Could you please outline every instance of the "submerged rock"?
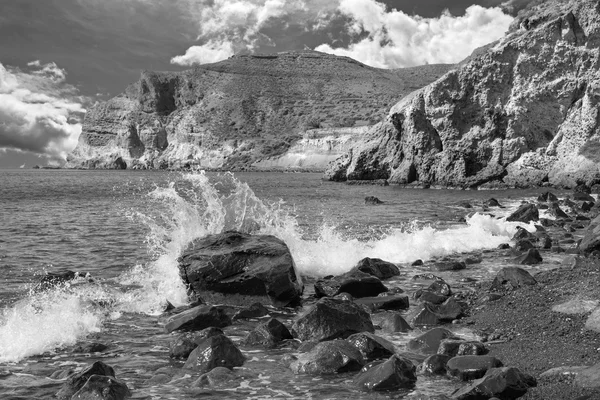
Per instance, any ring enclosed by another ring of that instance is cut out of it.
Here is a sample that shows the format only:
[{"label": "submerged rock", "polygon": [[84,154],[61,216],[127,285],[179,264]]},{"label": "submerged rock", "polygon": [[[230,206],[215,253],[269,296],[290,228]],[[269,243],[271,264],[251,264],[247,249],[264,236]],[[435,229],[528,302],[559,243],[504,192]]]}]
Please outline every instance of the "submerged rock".
[{"label": "submerged rock", "polygon": [[340,293],[348,293],[354,298],[368,297],[375,296],[388,290],[378,278],[372,275],[356,270],[341,275],[322,279],[319,279],[314,285],[316,297],[322,297],[326,296],[333,297]]},{"label": "submerged rock", "polygon": [[445,339],[461,339],[449,330],[444,328],[434,328],[408,341],[406,349],[424,354],[433,354],[437,353],[441,341]]},{"label": "submerged rock", "polygon": [[374,196],[366,196],[364,200],[365,204],[376,205],[385,203],[382,201]]},{"label": "submerged rock", "polygon": [[399,268],[394,264],[390,262],[385,261],[378,258],[367,258],[369,257],[361,259],[354,268],[354,269],[374,276],[382,280],[388,279],[392,277],[400,274]]},{"label": "submerged rock", "polygon": [[220,328],[214,327],[210,327],[197,332],[187,332],[180,335],[169,344],[169,356],[172,358],[187,359],[189,355],[203,340],[209,337],[224,334]]},{"label": "submerged rock", "polygon": [[307,310],[298,316],[292,327],[292,331],[293,335],[301,340],[316,340],[321,341],[330,340],[338,338],[345,338],[355,333],[364,332],[374,332],[374,328],[369,315],[362,307],[352,302],[328,298],[322,298]]},{"label": "submerged rock", "polygon": [[233,320],[244,319],[257,318],[265,316],[269,314],[269,310],[262,304],[257,302],[258,303],[254,303],[248,307],[240,310],[235,313],[232,318]]},{"label": "submerged rock", "polygon": [[179,269],[183,280],[197,294],[209,301],[244,305],[250,302],[259,301],[278,306],[285,306],[299,302],[303,289],[303,285],[287,245],[278,238],[268,235],[250,235],[233,231],[229,231],[221,234],[207,236],[196,240],[187,248],[179,259]]},{"label": "submerged rock", "polygon": [[367,307],[372,311],[381,310],[404,310],[409,308],[409,300],[407,295],[394,295],[390,296],[366,297],[353,300],[358,304],[363,305]]},{"label": "submerged rock", "polygon": [[230,339],[223,335],[216,335],[207,338],[200,342],[199,346],[189,355],[183,368],[191,369],[202,372],[207,372],[216,367],[225,367],[230,369],[241,366],[245,363],[245,358],[241,352]]},{"label": "submerged rock", "polygon": [[340,373],[360,370],[365,362],[359,350],[347,341],[343,340],[334,340],[330,341],[325,341],[318,344],[310,351],[299,355],[297,360],[293,362],[290,367],[294,373],[299,374],[321,375],[326,374]]},{"label": "submerged rock", "polygon": [[417,380],[416,372],[416,368],[411,361],[398,355],[394,355],[384,362],[374,362],[364,367],[354,380],[355,384],[360,387],[368,390],[379,391],[388,391],[397,390],[403,388],[413,388]]},{"label": "submerged rock", "polygon": [[189,331],[197,331],[212,327],[222,328],[231,325],[232,321],[223,308],[215,306],[207,306],[201,305],[172,316],[166,321],[165,330],[168,333],[176,330]]},{"label": "submerged rock", "polygon": [[501,399],[516,399],[526,394],[527,390],[531,387],[535,387],[537,383],[533,377],[523,373],[519,369],[512,367],[506,367],[502,368],[492,368],[487,371],[484,377],[474,381],[466,386],[455,391],[452,395],[452,399],[459,400],[472,400],[489,399],[493,397]]}]

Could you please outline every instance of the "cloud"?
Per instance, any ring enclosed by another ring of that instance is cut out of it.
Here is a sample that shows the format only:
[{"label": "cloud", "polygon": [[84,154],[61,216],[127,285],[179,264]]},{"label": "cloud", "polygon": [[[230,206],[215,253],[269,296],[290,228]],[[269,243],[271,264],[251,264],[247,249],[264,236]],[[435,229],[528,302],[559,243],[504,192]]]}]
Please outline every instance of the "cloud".
[{"label": "cloud", "polygon": [[417,16],[411,16],[396,10],[387,11],[384,5],[373,0],[342,0],[339,5],[339,12],[349,18],[348,31],[357,37],[361,34],[362,38],[345,47],[334,48],[328,44],[323,44],[315,48],[315,50],[353,58],[372,66],[384,68],[395,68],[435,63],[455,63],[465,58],[476,48],[497,40],[505,33],[513,19],[499,8],[486,8],[475,5],[468,7],[464,16],[453,16],[446,11],[438,18],[424,18]]},{"label": "cloud", "polygon": [[81,124],[85,111],[84,105],[90,100],[79,95],[77,89],[65,82],[66,72],[54,63],[43,64],[38,61],[33,61],[28,64],[29,69],[25,71],[0,64],[0,149],[6,149],[39,154],[54,160],[65,159],[67,154],[76,146],[78,137],[81,132]]},{"label": "cloud", "polygon": [[216,62],[227,58],[235,54],[234,50],[234,46],[232,42],[227,40],[220,42],[212,40],[205,44],[200,46],[193,46],[187,49],[186,54],[174,57],[171,60],[172,63],[184,66],[190,66],[197,63],[203,64]]}]

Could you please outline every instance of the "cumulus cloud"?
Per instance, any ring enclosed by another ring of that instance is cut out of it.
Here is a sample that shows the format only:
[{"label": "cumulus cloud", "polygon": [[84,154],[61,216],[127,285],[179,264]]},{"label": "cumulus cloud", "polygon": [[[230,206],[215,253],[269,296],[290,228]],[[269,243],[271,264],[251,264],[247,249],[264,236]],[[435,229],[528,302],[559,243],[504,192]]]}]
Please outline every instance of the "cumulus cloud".
[{"label": "cumulus cloud", "polygon": [[[290,26],[301,27],[307,32],[313,32],[329,39],[314,50],[351,57],[373,66],[391,68],[419,65],[427,63],[455,63],[465,58],[475,49],[500,38],[508,28],[513,18],[504,12],[500,5],[516,8],[530,0],[490,0],[489,4],[497,7],[487,8],[475,5],[468,8],[463,16],[454,16],[446,12],[436,18],[424,18],[388,8],[377,0],[217,0],[208,2],[197,0],[185,0],[188,10],[198,24],[198,44],[189,48],[184,54],[172,58],[172,63],[186,66],[219,61],[243,50],[251,52],[265,44],[277,40],[264,33],[274,26],[279,27],[278,34],[285,33]],[[339,26],[340,20],[344,21],[344,30],[332,33],[333,26]]]},{"label": "cumulus cloud", "polygon": [[453,16],[446,11],[438,18],[424,18],[417,16],[411,16],[396,10],[387,10],[384,5],[373,0],[341,0],[338,11],[349,18],[348,30],[356,36],[361,35],[361,39],[351,43],[348,47],[334,48],[328,44],[319,45],[315,50],[353,58],[372,66],[384,68],[395,68],[435,63],[455,63],[465,58],[475,49],[500,38],[508,28],[513,19],[499,8],[486,8],[475,5],[468,8],[463,16]]},{"label": "cumulus cloud", "polygon": [[33,61],[28,64],[29,70],[23,70],[6,66],[0,63],[0,149],[8,149],[39,154],[54,160],[66,158],[66,154],[74,148],[81,130],[81,123],[85,112],[84,104],[90,100],[78,95],[78,90],[65,82],[66,72],[54,63],[43,64],[38,61]]}]

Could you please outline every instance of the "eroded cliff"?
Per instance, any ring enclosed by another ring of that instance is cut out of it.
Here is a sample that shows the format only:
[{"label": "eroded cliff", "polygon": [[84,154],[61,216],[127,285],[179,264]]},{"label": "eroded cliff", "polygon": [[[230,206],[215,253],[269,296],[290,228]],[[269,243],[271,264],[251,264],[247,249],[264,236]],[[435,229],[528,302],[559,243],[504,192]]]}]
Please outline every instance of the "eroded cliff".
[{"label": "eroded cliff", "polygon": [[599,49],[600,41],[600,2],[590,0],[567,1],[550,0],[530,7],[521,12],[503,39],[430,85],[411,94],[392,107],[387,117],[368,132],[365,137],[331,165],[325,175],[332,180],[356,180],[387,179],[391,182],[404,184],[413,182],[455,187],[469,187],[505,185],[523,187],[548,183],[559,186],[573,186],[578,182],[595,183],[600,180],[600,117],[597,106],[600,99]]},{"label": "eroded cliff", "polygon": [[[139,81],[129,86],[124,93],[89,110],[86,116],[78,145],[69,158],[67,166],[78,168],[181,168],[192,166],[232,169],[301,167],[297,161],[302,148],[317,154],[321,145],[304,140],[306,130],[315,128],[350,127],[374,124],[383,118],[390,106],[415,89],[433,81],[450,69],[451,65],[437,65],[397,70],[383,70],[369,67],[349,58],[309,51],[267,55],[250,55],[236,56],[218,63],[203,65],[182,73],[162,72],[143,72]],[[326,163],[343,151],[336,148],[319,159],[318,168],[324,169]],[[284,157],[291,148],[295,155]]]}]

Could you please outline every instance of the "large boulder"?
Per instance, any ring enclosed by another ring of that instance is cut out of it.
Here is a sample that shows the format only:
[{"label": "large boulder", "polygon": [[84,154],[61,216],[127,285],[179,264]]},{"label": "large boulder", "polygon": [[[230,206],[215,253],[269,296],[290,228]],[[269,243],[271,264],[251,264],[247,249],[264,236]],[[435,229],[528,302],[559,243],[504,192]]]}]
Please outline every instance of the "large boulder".
[{"label": "large boulder", "polygon": [[304,312],[298,316],[292,327],[292,334],[301,340],[314,340],[321,341],[330,340],[338,338],[346,338],[354,333],[365,332],[374,332],[374,328],[370,316],[361,306],[349,301],[327,298],[321,299]]},{"label": "large boulder", "polygon": [[322,297],[327,296],[332,297],[342,293],[348,293],[354,298],[358,298],[376,296],[381,293],[388,291],[379,278],[367,273],[356,270],[341,275],[328,277],[318,280],[314,285],[316,297]]},{"label": "large boulder", "polygon": [[290,367],[295,374],[308,374],[315,375],[340,373],[360,370],[364,364],[364,360],[359,350],[347,341],[343,340],[335,340],[318,343],[311,351],[299,355],[297,360],[291,363]]},{"label": "large boulder", "polygon": [[416,372],[416,368],[411,361],[398,355],[392,355],[389,359],[383,362],[374,362],[364,367],[356,377],[354,381],[356,385],[362,388],[375,391],[388,391],[397,390],[403,388],[413,388],[417,380]]},{"label": "large boulder", "polygon": [[278,306],[285,306],[298,303],[303,290],[302,281],[297,271],[291,254],[286,244],[276,237],[269,235],[251,235],[233,231],[228,231],[220,234],[207,236],[192,242],[179,259],[179,267],[182,278],[196,294],[213,303],[240,304],[244,305],[257,301]]},{"label": "large boulder", "polygon": [[216,335],[205,338],[189,356],[184,365],[184,368],[192,369],[204,373],[209,371],[216,367],[225,367],[231,369],[234,367],[242,366],[245,361],[245,357],[232,341],[224,335]]}]

